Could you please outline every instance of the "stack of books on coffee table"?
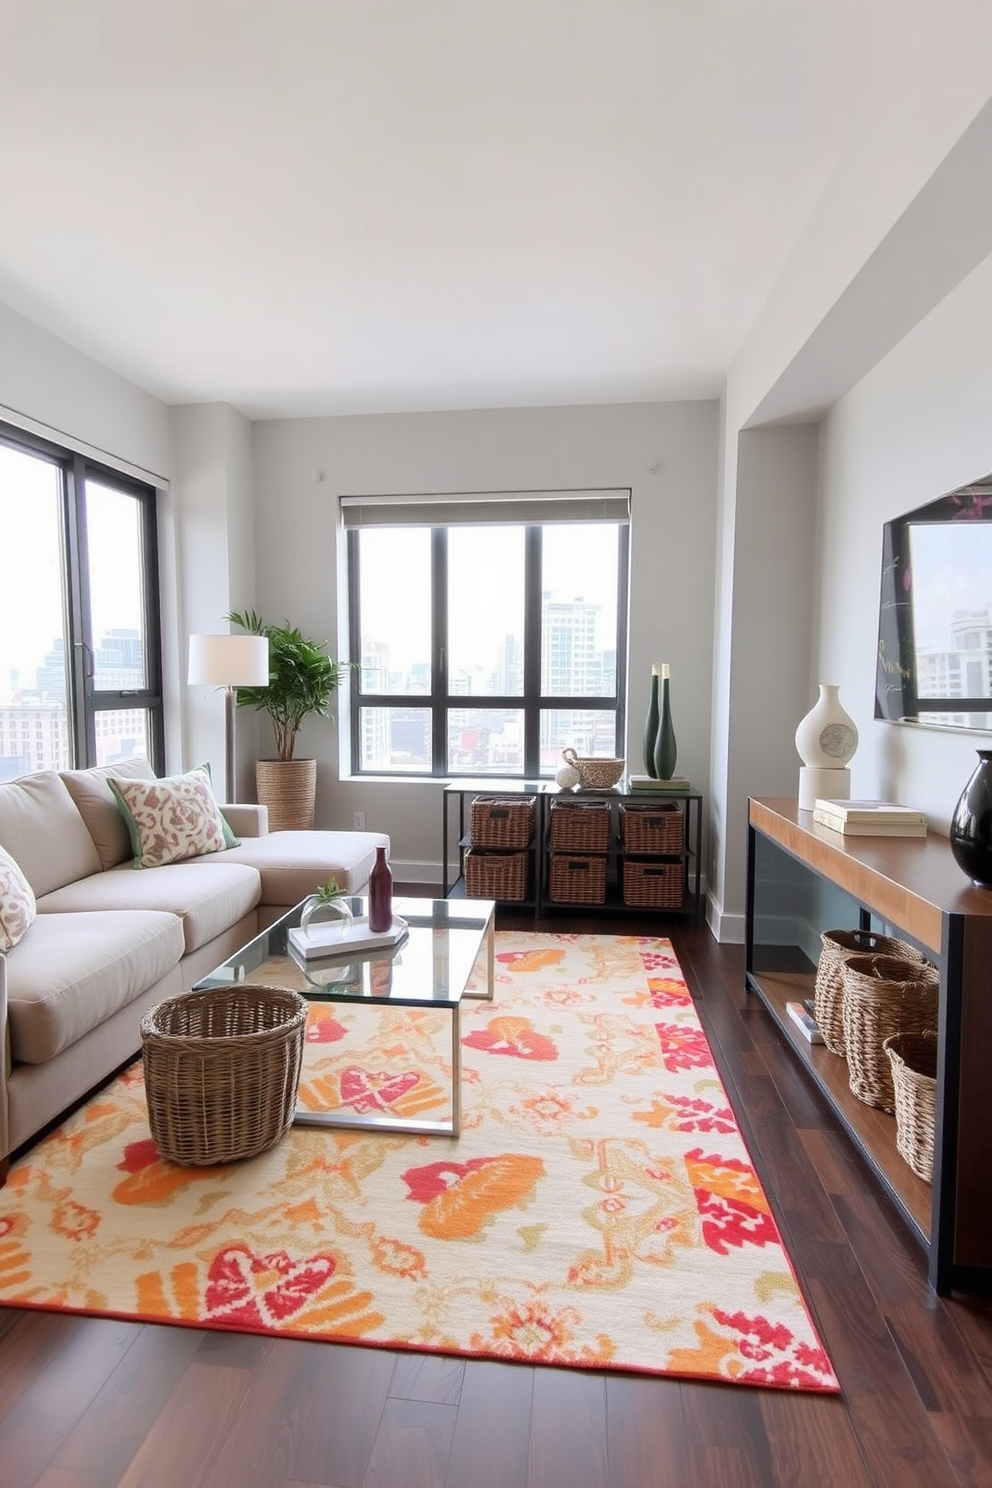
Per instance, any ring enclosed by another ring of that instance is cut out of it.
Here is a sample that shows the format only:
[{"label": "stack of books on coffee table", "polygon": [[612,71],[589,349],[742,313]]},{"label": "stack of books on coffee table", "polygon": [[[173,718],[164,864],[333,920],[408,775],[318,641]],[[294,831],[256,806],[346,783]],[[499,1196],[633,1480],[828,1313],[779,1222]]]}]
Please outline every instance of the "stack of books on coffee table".
[{"label": "stack of books on coffee table", "polygon": [[816,823],[846,836],[882,836],[925,837],[927,833],[926,816],[921,810],[898,804],[871,800],[841,800],[817,798],[814,803],[813,819]]}]

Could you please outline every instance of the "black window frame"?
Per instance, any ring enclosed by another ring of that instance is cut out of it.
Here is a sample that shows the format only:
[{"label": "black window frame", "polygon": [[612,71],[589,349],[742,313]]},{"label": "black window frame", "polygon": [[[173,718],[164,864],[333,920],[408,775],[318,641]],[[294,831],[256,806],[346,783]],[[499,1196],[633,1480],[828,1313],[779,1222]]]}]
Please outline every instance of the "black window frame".
[{"label": "black window frame", "polygon": [[[554,769],[540,766],[540,713],[556,710],[613,712],[615,720],[614,747],[617,758],[625,754],[627,673],[626,656],[629,598],[629,524],[618,520],[617,624],[615,694],[605,695],[541,695],[542,532],[555,523],[523,520],[518,524],[524,528],[524,686],[521,695],[454,695],[448,688],[447,596],[448,524],[431,525],[431,599],[432,607],[431,690],[427,696],[364,691],[362,685],[361,605],[359,547],[361,527],[353,527],[346,531],[349,655],[357,664],[350,678],[350,739],[352,775],[413,781],[438,779],[487,778],[476,770],[451,770],[447,762],[447,719],[451,709],[510,709],[524,712],[524,766],[518,771],[503,770],[492,779],[551,779]],[[361,763],[361,713],[364,708],[431,709],[431,769],[427,771],[364,769]]]},{"label": "black window frame", "polygon": [[[966,523],[970,526],[992,522],[992,473],[884,524],[883,529],[874,718],[885,721],[964,727],[986,732],[978,718],[992,716],[992,696],[941,696],[920,692],[913,613],[911,545],[913,528],[930,524]],[[952,715],[972,715],[964,725],[957,724]]]},{"label": "black window frame", "polygon": [[[157,492],[154,487],[78,451],[73,451],[34,433],[0,422],[0,445],[44,460],[60,472],[60,527],[66,667],[66,701],[70,758],[68,768],[87,768],[97,763],[97,717],[101,713],[127,709],[143,710],[148,714],[147,741],[149,762],[158,775],[164,770],[165,740],[160,590],[157,530]],[[87,479],[124,493],[138,502],[142,567],[142,656],[147,684],[140,689],[95,689],[94,638],[92,634],[85,493]]]}]

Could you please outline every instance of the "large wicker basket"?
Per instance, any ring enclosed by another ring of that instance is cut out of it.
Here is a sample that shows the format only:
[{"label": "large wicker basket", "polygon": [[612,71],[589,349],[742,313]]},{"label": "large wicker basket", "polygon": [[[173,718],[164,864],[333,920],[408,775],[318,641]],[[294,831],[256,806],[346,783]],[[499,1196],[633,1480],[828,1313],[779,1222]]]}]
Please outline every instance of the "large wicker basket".
[{"label": "large wicker basket", "polygon": [[606,875],[607,859],[605,855],[580,855],[556,852],[551,854],[551,863],[549,875],[549,896],[553,901],[562,903],[603,904],[606,896]]},{"label": "large wicker basket", "polygon": [[535,802],[533,798],[525,798],[490,796],[476,796],[472,802],[470,816],[470,835],[474,846],[490,848],[517,849],[527,847],[533,837],[535,821]]},{"label": "large wicker basket", "polygon": [[853,955],[876,954],[902,959],[918,965],[925,964],[925,957],[910,944],[901,940],[867,930],[837,930],[825,930],[821,936],[821,949],[814,985],[814,1015],[827,1049],[842,1058],[845,1054],[843,998],[844,994],[843,970],[845,962]]},{"label": "large wicker basket", "polygon": [[608,850],[611,830],[611,809],[607,800],[552,799],[550,810],[549,844],[552,850],[603,853]]},{"label": "large wicker basket", "polygon": [[850,1089],[855,1096],[867,1104],[894,1113],[895,1097],[891,1066],[883,1044],[894,1034],[936,1031],[938,1019],[939,981],[936,969],[927,963],[916,965],[901,958],[871,955],[852,956],[844,963],[844,1030]]},{"label": "large wicker basket", "polygon": [[284,1135],[293,1121],[302,1059],[308,1001],[295,991],[243,983],[233,987],[192,992],[163,1001],[145,1013],[140,1025],[146,1095],[151,1133],[162,1157],[182,1165],[207,1166],[249,1158],[270,1147]]},{"label": "large wicker basket", "polygon": [[614,787],[623,774],[625,766],[625,758],[603,758],[578,756],[573,748],[565,748],[562,752],[564,758],[579,774],[581,788],[608,789]]},{"label": "large wicker basket", "polygon": [[465,897],[514,902],[523,901],[526,897],[530,853],[526,852],[502,853],[468,848],[464,856]]},{"label": "large wicker basket", "polygon": [[890,1063],[894,1088],[897,1141],[897,1149],[918,1177],[928,1182],[932,1181],[936,1117],[936,1085],[938,1037],[934,1030],[918,1034],[896,1033],[885,1040],[884,1049]]},{"label": "large wicker basket", "polygon": [[620,812],[623,852],[651,854],[681,853],[684,843],[684,819],[681,807],[673,803],[635,803],[621,802]]}]

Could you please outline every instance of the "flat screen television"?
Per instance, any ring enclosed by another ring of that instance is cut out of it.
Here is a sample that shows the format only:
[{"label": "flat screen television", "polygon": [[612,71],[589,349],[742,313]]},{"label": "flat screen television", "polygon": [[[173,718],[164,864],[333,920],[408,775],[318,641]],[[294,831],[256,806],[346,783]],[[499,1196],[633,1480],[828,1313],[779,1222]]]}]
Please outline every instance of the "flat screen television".
[{"label": "flat screen television", "polygon": [[984,731],[992,730],[992,479],[992,474],[884,525],[876,679],[875,718]]}]

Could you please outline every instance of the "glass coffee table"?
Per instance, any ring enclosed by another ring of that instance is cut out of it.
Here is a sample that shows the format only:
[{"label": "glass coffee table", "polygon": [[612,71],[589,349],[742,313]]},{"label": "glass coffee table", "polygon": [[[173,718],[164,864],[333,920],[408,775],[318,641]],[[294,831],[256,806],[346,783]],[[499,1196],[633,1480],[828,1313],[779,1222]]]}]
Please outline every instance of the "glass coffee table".
[{"label": "glass coffee table", "polygon": [[[344,939],[335,954],[305,961],[292,953],[287,931],[300,925],[301,903],[195,984],[193,990],[220,988],[264,978],[265,984],[299,990],[311,1002],[443,1009],[451,1015],[451,1120],[405,1119],[389,1112],[336,1109],[317,1111],[296,1109],[295,1124],[397,1131],[409,1134],[458,1136],[461,1128],[461,1002],[463,998],[494,998],[494,902],[395,898],[392,912],[407,922],[407,932],[396,945],[372,949],[350,948]],[[367,900],[357,896],[346,899],[356,920],[367,913]],[[484,969],[481,988],[467,986],[477,964]]]}]

